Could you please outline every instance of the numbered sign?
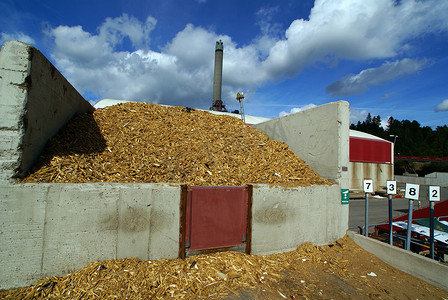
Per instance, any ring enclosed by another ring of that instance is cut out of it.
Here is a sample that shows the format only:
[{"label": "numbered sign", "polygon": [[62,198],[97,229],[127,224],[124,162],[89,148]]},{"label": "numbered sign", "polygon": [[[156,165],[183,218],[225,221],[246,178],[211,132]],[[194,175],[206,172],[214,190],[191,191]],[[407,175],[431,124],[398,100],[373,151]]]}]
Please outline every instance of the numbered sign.
[{"label": "numbered sign", "polygon": [[373,180],[365,180],[363,181],[364,191],[366,193],[373,193]]},{"label": "numbered sign", "polygon": [[413,200],[418,200],[419,196],[419,185],[417,184],[406,184],[405,198]]},{"label": "numbered sign", "polygon": [[397,194],[397,192],[396,181],[387,181],[387,194],[389,194],[393,195]]},{"label": "numbered sign", "polygon": [[429,189],[429,200],[432,201],[440,201],[440,187],[438,186],[430,186]]}]

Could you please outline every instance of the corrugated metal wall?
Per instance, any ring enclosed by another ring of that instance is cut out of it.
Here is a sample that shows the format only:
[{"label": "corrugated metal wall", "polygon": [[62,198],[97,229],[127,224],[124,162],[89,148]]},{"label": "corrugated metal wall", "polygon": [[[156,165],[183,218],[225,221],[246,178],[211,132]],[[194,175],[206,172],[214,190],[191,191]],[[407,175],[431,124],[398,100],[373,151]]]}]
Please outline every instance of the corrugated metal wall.
[{"label": "corrugated metal wall", "polygon": [[393,152],[393,143],[383,140],[370,139],[357,137],[350,137],[350,150],[349,154],[350,162],[350,190],[363,190],[363,179],[372,179],[374,183],[374,191],[378,192],[383,190],[387,180],[392,180],[394,177]]},{"label": "corrugated metal wall", "polygon": [[379,140],[368,139],[355,137],[350,137],[350,162],[382,163],[386,163],[389,164],[393,163],[393,143],[387,141]]}]

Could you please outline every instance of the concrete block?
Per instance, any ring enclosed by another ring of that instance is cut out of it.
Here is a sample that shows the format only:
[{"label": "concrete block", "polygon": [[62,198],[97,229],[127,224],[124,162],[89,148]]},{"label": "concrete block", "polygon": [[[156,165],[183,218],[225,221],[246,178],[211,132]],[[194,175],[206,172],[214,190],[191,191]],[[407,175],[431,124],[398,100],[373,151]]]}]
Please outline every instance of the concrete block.
[{"label": "concrete block", "polygon": [[151,259],[172,258],[178,258],[180,223],[180,196],[181,194],[179,185],[170,185],[160,184],[153,186],[152,195],[151,223],[150,232],[151,238],[148,251],[149,251],[148,257]]},{"label": "concrete block", "polygon": [[[0,160],[0,170],[2,170],[2,172],[1,177],[6,178],[11,178],[13,177],[15,173],[13,170],[18,167],[18,165],[17,160]],[[2,181],[1,179],[0,182]]]},{"label": "concrete block", "polygon": [[287,143],[293,152],[307,163],[315,171],[320,175],[338,184],[343,188],[349,188],[349,175],[348,171],[349,163],[349,104],[345,101],[339,101],[316,107],[280,118],[253,125],[253,127],[261,130],[267,134],[270,138]]},{"label": "concrete block", "polygon": [[132,185],[120,188],[120,193],[118,205],[118,226],[117,249],[117,258],[136,257],[143,260],[148,259],[148,247],[150,243],[150,225],[151,209],[153,205],[152,196],[152,189],[143,187],[142,185]]},{"label": "concrete block", "polygon": [[17,160],[17,149],[14,149],[14,146],[18,145],[18,144],[20,140],[20,135],[18,131],[14,131],[4,130],[0,136],[0,159],[3,160],[13,160],[13,159]]},{"label": "concrete block", "polygon": [[253,191],[253,205],[252,213],[253,217],[252,230],[252,254],[264,254],[279,253],[293,250],[306,241],[319,245],[330,243],[344,236],[348,226],[348,205],[341,205],[341,190],[339,186],[317,186],[290,188],[282,188],[260,185],[255,185]]},{"label": "concrete block", "polygon": [[[18,41],[11,41],[4,44],[0,53],[0,136],[7,130],[18,130],[21,137],[16,145],[11,145],[11,151],[18,151],[18,166],[14,164],[14,176],[23,176],[33,164],[47,142],[52,137],[76,114],[95,110],[92,106],[79,94],[53,65],[36,48]],[[2,169],[0,173],[0,180],[10,180],[9,171]],[[8,165],[1,165],[3,169]]]},{"label": "concrete block", "polygon": [[21,111],[19,110],[17,106],[5,105],[1,105],[0,103],[0,106],[2,110],[1,114],[2,118],[0,120],[0,129],[1,135],[3,135],[5,131],[19,131],[20,129],[22,117]]},{"label": "concrete block", "polygon": [[61,275],[72,272],[77,269],[81,268],[91,262],[115,258],[117,249],[117,211],[118,191],[113,189],[106,185],[102,186],[91,184],[51,184],[49,190],[47,198],[47,209],[45,223],[44,246],[42,260],[42,274],[48,274]]},{"label": "concrete block", "polygon": [[0,262],[0,289],[22,286],[29,284],[41,277],[42,250],[44,239],[44,228],[47,187],[28,186],[24,187],[17,185],[10,185],[8,186],[0,186]]},{"label": "concrete block", "polygon": [[30,67],[31,63],[30,58],[30,46],[20,42],[16,41],[10,41],[12,42],[7,42],[3,45],[0,56],[0,65],[2,69],[15,71],[20,72],[27,72]]}]

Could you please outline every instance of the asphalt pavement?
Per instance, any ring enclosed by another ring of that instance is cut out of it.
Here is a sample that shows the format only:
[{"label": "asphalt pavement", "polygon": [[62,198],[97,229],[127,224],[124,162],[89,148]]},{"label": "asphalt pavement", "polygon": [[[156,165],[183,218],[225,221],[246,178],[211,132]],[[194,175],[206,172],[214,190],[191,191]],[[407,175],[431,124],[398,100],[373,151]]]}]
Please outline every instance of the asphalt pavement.
[{"label": "asphalt pavement", "polygon": [[[388,198],[374,198],[370,196],[369,199],[369,221],[368,219],[369,226],[375,224],[381,223],[387,221],[389,216],[388,207]],[[349,227],[354,227],[361,226],[361,227],[365,225],[365,199],[350,199],[349,204]],[[408,212],[409,200],[402,198],[396,198],[392,200],[393,217],[399,216]],[[414,209],[415,207],[417,203],[414,203]]]}]

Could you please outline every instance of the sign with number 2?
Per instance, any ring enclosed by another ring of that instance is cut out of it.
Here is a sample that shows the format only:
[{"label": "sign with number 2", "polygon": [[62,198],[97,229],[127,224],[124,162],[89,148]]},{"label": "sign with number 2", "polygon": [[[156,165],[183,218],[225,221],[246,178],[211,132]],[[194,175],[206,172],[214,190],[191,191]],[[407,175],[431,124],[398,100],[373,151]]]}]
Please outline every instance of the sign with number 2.
[{"label": "sign with number 2", "polygon": [[438,186],[430,186],[429,189],[429,200],[432,201],[440,201],[440,187]]}]

